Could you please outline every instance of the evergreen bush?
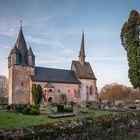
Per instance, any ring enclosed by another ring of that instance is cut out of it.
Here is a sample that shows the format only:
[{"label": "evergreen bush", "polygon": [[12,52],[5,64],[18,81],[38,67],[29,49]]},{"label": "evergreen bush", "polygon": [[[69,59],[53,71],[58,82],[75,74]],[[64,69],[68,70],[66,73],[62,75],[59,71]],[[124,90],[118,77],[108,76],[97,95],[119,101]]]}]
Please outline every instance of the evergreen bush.
[{"label": "evergreen bush", "polygon": [[32,106],[33,109],[35,109],[39,110],[39,105],[36,105]]},{"label": "evergreen bush", "polygon": [[28,107],[26,106],[28,105],[16,105],[15,108],[15,112],[18,113],[23,113],[24,108]]},{"label": "evergreen bush", "polygon": [[41,112],[37,109],[31,109],[30,114],[31,115],[39,115],[40,113]]},{"label": "evergreen bush", "polygon": [[25,107],[23,110],[23,114],[28,115],[30,114],[31,108],[29,107]]},{"label": "evergreen bush", "polygon": [[32,93],[33,99],[35,104],[38,105],[40,102],[42,97],[43,91],[42,92],[42,87],[39,85],[34,84],[32,88]]}]

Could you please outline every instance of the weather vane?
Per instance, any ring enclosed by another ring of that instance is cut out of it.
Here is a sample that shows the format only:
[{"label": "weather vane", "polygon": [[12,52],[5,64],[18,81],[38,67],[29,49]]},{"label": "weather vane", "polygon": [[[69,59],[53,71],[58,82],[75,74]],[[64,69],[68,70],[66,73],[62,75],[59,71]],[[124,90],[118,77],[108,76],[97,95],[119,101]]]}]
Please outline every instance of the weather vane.
[{"label": "weather vane", "polygon": [[22,29],[22,20],[20,20],[20,29]]}]

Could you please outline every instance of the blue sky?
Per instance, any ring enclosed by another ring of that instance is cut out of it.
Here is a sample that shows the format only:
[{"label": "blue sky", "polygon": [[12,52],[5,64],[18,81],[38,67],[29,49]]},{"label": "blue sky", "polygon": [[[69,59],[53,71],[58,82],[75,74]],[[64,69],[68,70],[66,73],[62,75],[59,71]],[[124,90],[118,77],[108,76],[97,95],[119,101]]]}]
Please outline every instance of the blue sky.
[{"label": "blue sky", "polygon": [[134,9],[140,12],[140,0],[23,0],[1,0],[0,3],[0,74],[8,76],[7,59],[10,49],[14,46],[19,30],[20,20],[24,21],[23,22],[23,30],[27,45],[31,45],[33,50],[36,57],[36,65],[45,67],[49,67],[65,69],[70,69],[72,59],[77,61],[81,42],[82,29],[85,33],[85,43],[86,61],[90,62],[93,68],[93,70],[97,78],[97,82],[99,89],[106,84],[115,83],[123,84],[128,86],[132,86],[129,82],[128,75],[128,66],[127,62],[126,53],[122,46],[121,47],[120,34],[121,28],[123,24],[127,19],[131,10]]}]

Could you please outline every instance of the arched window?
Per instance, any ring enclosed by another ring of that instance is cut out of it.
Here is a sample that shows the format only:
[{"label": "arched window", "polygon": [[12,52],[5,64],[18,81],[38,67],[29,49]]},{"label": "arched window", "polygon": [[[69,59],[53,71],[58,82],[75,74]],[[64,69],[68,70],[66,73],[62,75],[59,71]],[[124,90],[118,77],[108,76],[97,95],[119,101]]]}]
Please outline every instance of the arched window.
[{"label": "arched window", "polygon": [[49,92],[52,92],[52,89],[49,89]]},{"label": "arched window", "polygon": [[61,99],[62,103],[67,104],[67,98],[66,94],[61,94]]},{"label": "arched window", "polygon": [[90,87],[86,86],[86,91],[87,95],[89,92],[89,88]]},{"label": "arched window", "polygon": [[94,87],[90,86],[90,94],[93,94],[93,88]]},{"label": "arched window", "polygon": [[21,87],[23,87],[23,82],[21,82]]},{"label": "arched window", "polygon": [[51,97],[49,97],[48,102],[52,102],[53,98]]}]

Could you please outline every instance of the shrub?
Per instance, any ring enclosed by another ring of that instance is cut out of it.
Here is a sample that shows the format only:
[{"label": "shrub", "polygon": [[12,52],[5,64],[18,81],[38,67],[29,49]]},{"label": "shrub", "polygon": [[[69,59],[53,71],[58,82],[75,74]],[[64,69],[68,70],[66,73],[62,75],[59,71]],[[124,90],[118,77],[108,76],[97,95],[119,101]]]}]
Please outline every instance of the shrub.
[{"label": "shrub", "polygon": [[31,109],[30,114],[31,115],[39,115],[40,113],[41,112],[37,109]]},{"label": "shrub", "polygon": [[73,112],[73,108],[71,107],[67,108],[64,108],[64,112],[70,113],[68,112]]},{"label": "shrub", "polygon": [[33,109],[35,109],[39,110],[39,105],[36,105],[32,106]]},{"label": "shrub", "polygon": [[19,113],[23,113],[24,108],[28,107],[26,106],[28,105],[16,105],[15,110],[15,112]]},{"label": "shrub", "polygon": [[5,110],[7,109],[8,104],[3,104],[5,105],[0,106],[0,109]]},{"label": "shrub", "polygon": [[9,113],[10,109],[10,105],[7,106],[7,110]]},{"label": "shrub", "polygon": [[23,114],[28,115],[30,114],[31,108],[29,107],[25,107],[23,110]]}]

